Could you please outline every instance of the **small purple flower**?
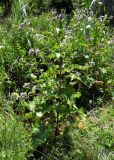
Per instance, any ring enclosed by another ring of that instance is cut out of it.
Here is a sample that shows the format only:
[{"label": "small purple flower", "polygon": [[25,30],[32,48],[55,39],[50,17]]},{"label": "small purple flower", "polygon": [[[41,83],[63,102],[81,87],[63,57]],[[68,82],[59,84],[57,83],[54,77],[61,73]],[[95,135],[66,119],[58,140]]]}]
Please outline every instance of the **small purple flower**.
[{"label": "small purple flower", "polygon": [[20,27],[24,27],[25,23],[21,23],[20,26]]},{"label": "small purple flower", "polygon": [[25,92],[21,92],[20,95],[20,99],[24,99],[27,95],[27,93]]},{"label": "small purple flower", "polygon": [[20,24],[19,29],[23,29],[24,25],[25,27],[25,22],[24,22]]},{"label": "small purple flower", "polygon": [[32,48],[30,49],[29,50],[29,55],[31,55],[35,54],[35,50]]},{"label": "small purple flower", "polygon": [[59,14],[55,17],[58,19],[64,19],[64,14]]}]

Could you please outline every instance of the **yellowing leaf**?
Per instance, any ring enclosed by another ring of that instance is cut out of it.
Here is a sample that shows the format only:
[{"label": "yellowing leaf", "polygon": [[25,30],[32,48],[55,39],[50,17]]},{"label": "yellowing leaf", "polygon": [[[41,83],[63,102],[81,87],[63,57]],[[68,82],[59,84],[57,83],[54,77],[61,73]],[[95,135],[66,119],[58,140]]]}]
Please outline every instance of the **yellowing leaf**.
[{"label": "yellowing leaf", "polygon": [[82,130],[84,129],[84,125],[82,121],[80,121],[78,125],[78,127],[81,131]]}]

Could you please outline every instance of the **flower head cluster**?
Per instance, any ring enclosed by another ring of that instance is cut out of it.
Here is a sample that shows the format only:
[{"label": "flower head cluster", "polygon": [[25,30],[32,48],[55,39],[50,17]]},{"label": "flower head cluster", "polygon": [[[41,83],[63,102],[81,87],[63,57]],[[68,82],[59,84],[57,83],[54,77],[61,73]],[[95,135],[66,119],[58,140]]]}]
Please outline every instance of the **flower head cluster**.
[{"label": "flower head cluster", "polygon": [[64,14],[59,14],[55,17],[58,19],[64,19]]},{"label": "flower head cluster", "polygon": [[39,48],[35,49],[31,48],[30,50],[29,48],[29,55],[36,55],[40,52]]},{"label": "flower head cluster", "polygon": [[18,29],[21,30],[25,27],[26,22],[24,22],[20,24]]},{"label": "flower head cluster", "polygon": [[19,97],[21,100],[25,98],[27,95],[27,93],[25,92],[21,92],[20,95],[20,97]]}]

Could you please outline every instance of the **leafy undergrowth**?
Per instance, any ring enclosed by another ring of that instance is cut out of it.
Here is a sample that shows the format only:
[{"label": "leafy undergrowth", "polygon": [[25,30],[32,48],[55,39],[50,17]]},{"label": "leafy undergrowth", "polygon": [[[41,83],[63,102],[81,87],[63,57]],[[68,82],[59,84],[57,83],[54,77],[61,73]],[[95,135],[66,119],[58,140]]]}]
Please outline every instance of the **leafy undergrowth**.
[{"label": "leafy undergrowth", "polygon": [[[113,105],[109,106],[98,109],[93,110],[85,114],[80,109],[80,114],[76,116],[75,114],[72,118],[72,120],[73,120],[71,124],[61,124],[61,128],[58,128],[62,131],[58,138],[57,136],[56,143],[53,144],[51,141],[44,144],[44,146],[37,148],[39,152],[34,152],[35,154],[34,153],[35,157],[37,155],[36,159],[40,156],[42,156],[38,159],[49,160],[53,159],[68,160],[97,160],[113,160],[114,154],[114,106]],[[64,127],[64,132],[63,130]],[[38,136],[36,139],[37,140]]]},{"label": "leafy undergrowth", "polygon": [[83,117],[76,117],[76,124],[69,132],[69,134],[72,138],[73,146],[70,148],[72,148],[72,152],[73,153],[69,152],[71,158],[68,159],[84,160],[82,159],[93,160],[113,160],[114,154],[114,106],[108,106],[110,107],[106,107],[98,109],[94,110],[96,111],[91,111],[86,115],[81,116]]},{"label": "leafy undergrowth", "polygon": [[[89,160],[113,160],[114,152],[114,106],[112,105],[110,106],[109,106],[93,110],[92,110],[86,114],[82,111],[77,115],[73,115],[72,118],[72,122],[69,126],[69,124],[61,124],[61,129],[60,127],[61,133],[54,144],[53,143],[52,141],[46,143],[42,146],[38,147],[38,149],[40,149],[33,152],[33,147],[31,141],[31,137],[32,131],[33,133],[35,129],[34,127],[26,126],[21,122],[21,119],[12,112],[8,112],[1,110],[0,119],[1,126],[0,129],[0,141],[1,145],[0,152],[0,158],[4,160],[32,159],[37,159],[50,160],[54,159],[67,160],[84,160],[82,159]],[[42,139],[44,140],[45,135],[42,131]],[[38,137],[36,137],[35,141],[38,141],[41,136],[41,135]],[[39,157],[33,157],[37,155]]]}]

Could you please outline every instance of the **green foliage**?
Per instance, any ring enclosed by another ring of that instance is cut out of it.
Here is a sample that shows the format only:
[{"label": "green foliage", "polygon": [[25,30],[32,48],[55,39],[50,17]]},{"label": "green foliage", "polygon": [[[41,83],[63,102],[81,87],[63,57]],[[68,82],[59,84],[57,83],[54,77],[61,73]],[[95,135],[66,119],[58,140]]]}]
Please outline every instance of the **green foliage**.
[{"label": "green foliage", "polygon": [[5,160],[18,160],[23,159],[21,160],[26,160],[26,156],[28,151],[29,150],[33,147],[31,147],[30,135],[27,129],[25,129],[23,123],[21,122],[19,117],[12,113],[6,111],[0,110],[0,125],[1,123],[0,132],[0,159]]},{"label": "green foliage", "polygon": [[43,12],[47,12],[50,8],[49,5],[50,7],[50,0],[29,0],[28,3],[28,9],[27,10],[30,15],[39,15],[43,13]]},{"label": "green foliage", "polygon": [[2,4],[3,14],[5,16],[6,16],[10,14],[13,1],[14,0],[1,0],[0,3],[1,6]]},{"label": "green foliage", "polygon": [[67,157],[65,153],[65,156],[64,160],[71,159],[81,160],[85,159],[90,160],[88,159],[95,160],[111,160],[113,159],[114,139],[113,141],[114,131],[113,133],[114,128],[113,121],[114,111],[113,106],[109,106],[111,107],[103,108],[99,109],[99,110],[88,112],[88,117],[83,115],[80,117],[76,117],[75,122],[75,124],[73,128],[71,127],[73,129],[69,129],[69,133],[67,136],[67,140],[69,135],[70,139],[71,145],[70,143],[71,150],[67,151],[66,153],[68,153],[68,155]]},{"label": "green foliage", "polygon": [[[96,130],[91,123],[87,122],[87,131],[83,130],[83,124],[81,120],[77,123],[76,131],[69,128],[73,125],[74,117],[80,113],[79,107],[81,107],[85,110],[101,106],[103,103],[112,98],[113,78],[114,78],[113,67],[113,46],[108,29],[105,25],[105,19],[97,19],[92,15],[86,16],[86,11],[77,9],[74,17],[69,21],[65,14],[63,17],[55,17],[53,10],[47,14],[43,14],[38,17],[29,17],[25,16],[20,19],[19,11],[23,4],[21,4],[15,13],[13,18],[8,18],[5,31],[1,31],[0,62],[0,84],[2,87],[0,94],[7,98],[7,102],[11,105],[12,111],[21,118],[21,123],[32,125],[32,140],[34,149],[37,149],[37,147],[44,146],[44,154],[47,154],[50,159],[57,156],[62,160],[62,152],[63,154],[72,144],[75,149],[77,144],[80,148],[74,152],[71,157],[78,155],[79,160],[88,158],[92,160],[94,151],[102,152],[103,145],[104,148],[112,146],[112,142],[109,137],[112,136],[112,130],[110,136],[108,136],[108,130],[105,132],[98,128],[97,138],[105,137],[102,141],[98,143],[100,151],[96,148],[91,149],[93,144],[98,141],[94,137],[93,133],[90,129]],[[83,140],[85,147],[81,141],[81,136],[85,135],[87,137]],[[68,132],[73,132],[74,144],[71,141],[72,135]],[[89,132],[94,141],[89,140]],[[92,152],[86,153],[86,147]],[[13,122],[11,118],[12,126],[19,121]],[[22,133],[18,133],[25,135],[22,127]],[[64,158],[68,159],[66,154]],[[76,143],[75,136],[78,140]],[[106,136],[108,140],[106,143]],[[42,1],[43,6],[44,1]]]},{"label": "green foliage", "polygon": [[[74,114],[73,120],[74,118],[74,122],[72,124],[65,126],[64,130],[63,135],[59,135],[59,136],[55,145],[49,144],[47,142],[48,148],[48,152],[45,152],[46,146],[45,144],[45,146],[43,154],[41,158],[41,159],[45,160],[48,159],[48,160],[57,158],[61,160],[73,160],[71,159],[77,160],[81,160],[85,159],[90,160],[113,160],[114,140],[113,141],[114,131],[113,133],[114,127],[113,123],[114,117],[114,110],[113,106],[109,106],[109,107],[92,110],[86,114],[84,114],[80,109],[80,113],[81,114],[77,115]],[[49,146],[52,145],[52,146],[52,147]]]}]

